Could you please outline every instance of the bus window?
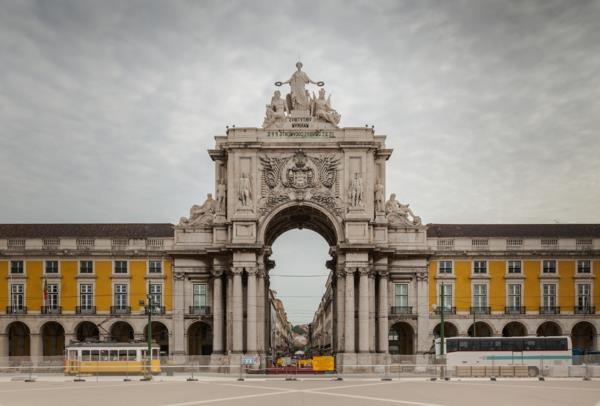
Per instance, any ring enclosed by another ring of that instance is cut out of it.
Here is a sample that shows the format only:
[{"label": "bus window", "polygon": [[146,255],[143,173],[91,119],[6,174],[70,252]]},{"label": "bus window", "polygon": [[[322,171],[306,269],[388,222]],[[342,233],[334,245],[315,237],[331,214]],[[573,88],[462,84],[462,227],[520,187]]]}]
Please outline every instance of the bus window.
[{"label": "bus window", "polygon": [[136,359],[136,350],[128,350],[128,361],[135,361]]},{"label": "bus window", "polygon": [[109,350],[100,350],[100,360],[103,361],[109,361]]},{"label": "bus window", "polygon": [[82,350],[82,361],[90,361],[90,350]]},{"label": "bus window", "polygon": [[493,349],[493,341],[495,340],[487,339],[481,339],[479,343],[481,352],[482,351],[492,351]]},{"label": "bus window", "polygon": [[550,338],[546,339],[546,349],[550,351],[564,351],[568,350],[568,343],[566,338]]},{"label": "bus window", "polygon": [[458,344],[457,340],[447,340],[445,344],[446,344],[446,353],[455,352],[458,350]]},{"label": "bus window", "polygon": [[523,342],[523,351],[532,351],[539,350],[543,349],[540,347],[542,347],[539,341],[535,339],[524,339]]},{"label": "bus window", "polygon": [[523,350],[523,339],[514,338],[512,339],[508,339],[503,341],[502,351],[522,352]]}]

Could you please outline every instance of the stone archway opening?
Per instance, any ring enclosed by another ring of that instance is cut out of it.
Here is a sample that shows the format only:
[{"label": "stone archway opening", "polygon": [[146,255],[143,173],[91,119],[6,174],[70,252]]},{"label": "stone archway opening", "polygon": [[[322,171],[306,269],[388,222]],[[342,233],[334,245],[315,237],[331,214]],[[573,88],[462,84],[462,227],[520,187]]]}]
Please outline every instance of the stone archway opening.
[{"label": "stone archway opening", "polygon": [[209,355],[212,353],[212,330],[210,325],[200,321],[192,323],[188,329],[187,338],[188,336],[188,355],[192,356]]},{"label": "stone archway opening", "polygon": [[100,336],[99,329],[96,324],[89,321],[83,321],[77,325],[75,330],[75,334],[77,341],[83,342],[88,341],[90,342],[99,341]]},{"label": "stone archway opening", "polygon": [[481,321],[477,321],[474,325],[472,323],[468,330],[468,337],[493,337],[493,331],[490,325],[486,323]]},{"label": "stone archway opening", "polygon": [[389,333],[389,353],[393,355],[410,355],[414,354],[414,339],[415,337],[414,330],[411,325],[405,322],[398,322],[391,327]]},{"label": "stone archway opening", "polygon": [[547,321],[543,323],[537,328],[536,335],[539,336],[561,336],[562,334],[561,327],[556,323],[551,321]]},{"label": "stone archway opening", "polygon": [[597,332],[595,327],[590,323],[586,321],[581,321],[574,325],[571,331],[571,335],[572,345],[573,350],[581,353],[585,353],[593,351],[597,348],[596,339],[597,341]]},{"label": "stone archway opening", "polygon": [[64,356],[65,340],[65,332],[63,326],[56,322],[47,322],[42,326],[41,331],[43,352],[43,356]]},{"label": "stone archway opening", "polygon": [[110,333],[111,341],[118,342],[129,342],[134,340],[134,330],[132,326],[128,323],[123,321],[118,321],[112,325],[110,329]]},{"label": "stone archway opening", "polygon": [[[454,337],[458,336],[458,329],[454,323],[450,322],[446,322],[445,320],[444,325],[444,336],[447,337]],[[434,327],[433,334],[435,338],[436,338],[440,337],[441,327],[441,323],[439,323]]]},{"label": "stone archway opening", "polygon": [[[167,327],[161,322],[153,321],[151,325],[152,327],[151,331],[152,337],[152,341],[157,343],[160,347],[160,352],[161,356],[168,356],[169,352],[169,332]],[[148,335],[148,324],[144,328],[144,340],[147,341]]]},{"label": "stone archway opening", "polygon": [[7,327],[8,345],[8,353],[9,357],[30,357],[30,330],[28,326],[22,322],[17,321],[12,323]]},{"label": "stone archway opening", "polygon": [[527,330],[524,324],[520,323],[521,322],[512,321],[505,325],[502,331],[502,336],[505,337],[517,337],[526,336],[527,334]]}]

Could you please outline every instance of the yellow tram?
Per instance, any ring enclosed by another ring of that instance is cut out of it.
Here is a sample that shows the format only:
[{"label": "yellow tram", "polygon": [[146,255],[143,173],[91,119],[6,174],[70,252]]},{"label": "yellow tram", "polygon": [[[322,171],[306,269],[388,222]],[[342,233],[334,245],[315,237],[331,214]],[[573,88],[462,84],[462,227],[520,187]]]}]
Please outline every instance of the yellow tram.
[{"label": "yellow tram", "polygon": [[[72,343],[65,348],[65,374],[75,375],[80,373],[85,374],[141,374],[147,372],[148,369],[147,344],[141,342],[133,343],[95,342],[96,343],[82,342]],[[159,353],[159,345],[153,344],[151,348],[150,373],[157,374],[161,372]]]}]

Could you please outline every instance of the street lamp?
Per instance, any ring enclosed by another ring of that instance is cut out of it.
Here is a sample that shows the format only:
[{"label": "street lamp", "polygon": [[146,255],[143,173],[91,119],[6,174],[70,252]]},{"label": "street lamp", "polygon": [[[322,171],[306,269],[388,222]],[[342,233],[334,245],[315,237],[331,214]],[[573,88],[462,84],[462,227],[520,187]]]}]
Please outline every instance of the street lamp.
[{"label": "street lamp", "polygon": [[[152,297],[150,291],[150,280],[148,283],[147,297],[146,295],[147,301],[146,312],[148,316],[147,333],[147,367],[145,371],[145,374],[142,380],[147,381],[152,380],[151,368],[152,352],[151,343],[152,345],[152,325],[151,327],[152,319]],[[142,307],[145,304],[143,298],[138,302]]]}]

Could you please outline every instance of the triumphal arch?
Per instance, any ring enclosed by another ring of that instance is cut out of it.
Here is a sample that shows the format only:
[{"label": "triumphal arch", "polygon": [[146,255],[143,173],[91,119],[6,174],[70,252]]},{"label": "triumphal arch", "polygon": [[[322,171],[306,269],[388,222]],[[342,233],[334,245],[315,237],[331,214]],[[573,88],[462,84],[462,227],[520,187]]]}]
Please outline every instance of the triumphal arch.
[{"label": "triumphal arch", "polygon": [[[385,145],[386,135],[376,135],[372,127],[342,127],[340,114],[334,108],[322,81],[313,81],[297,62],[296,70],[287,81],[276,82],[261,128],[229,127],[225,135],[215,136],[216,146],[208,151],[215,164],[215,198],[210,193],[203,204],[192,206],[188,217],[181,218],[175,232],[174,267],[174,355],[185,354],[189,324],[193,321],[183,309],[188,308],[192,282],[196,280],[209,281],[210,290],[212,341],[212,362],[216,364],[239,363],[240,354],[256,354],[258,359],[270,351],[270,312],[268,304],[269,274],[272,270],[271,245],[278,236],[292,228],[307,228],[320,234],[330,246],[331,259],[326,266],[331,270],[334,289],[332,332],[338,365],[372,364],[382,362],[388,351],[388,315],[391,292],[390,273],[416,279],[417,317],[427,318],[426,229],[407,204],[400,203],[392,193],[386,200],[386,164],[392,153]],[[418,336],[427,339],[427,322],[414,321]]]}]

